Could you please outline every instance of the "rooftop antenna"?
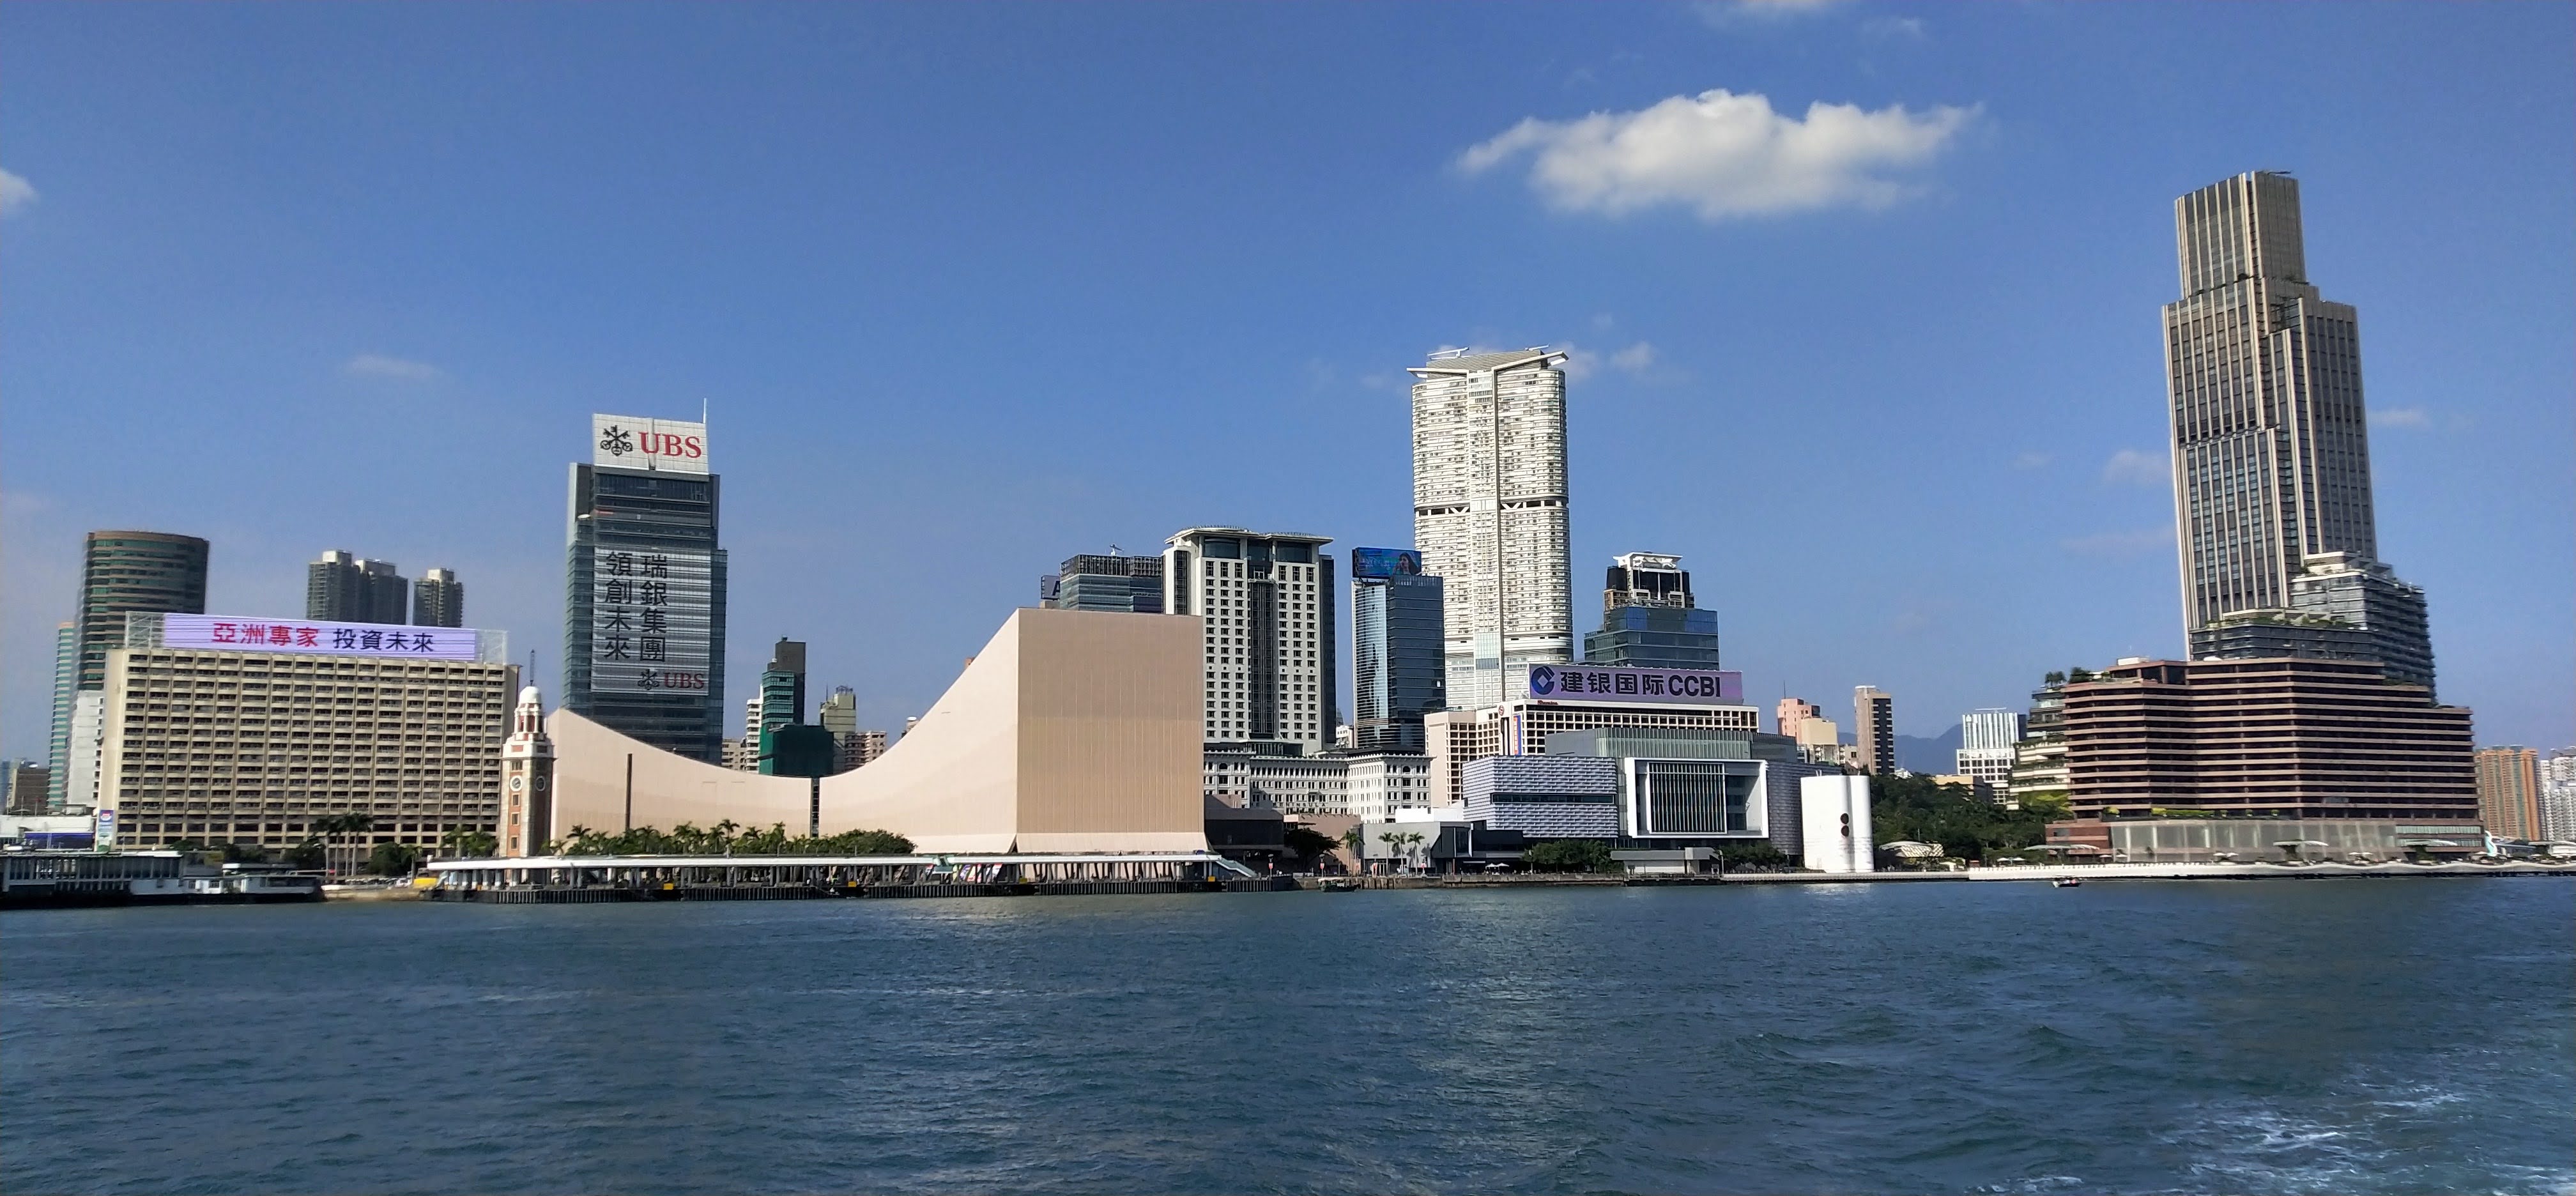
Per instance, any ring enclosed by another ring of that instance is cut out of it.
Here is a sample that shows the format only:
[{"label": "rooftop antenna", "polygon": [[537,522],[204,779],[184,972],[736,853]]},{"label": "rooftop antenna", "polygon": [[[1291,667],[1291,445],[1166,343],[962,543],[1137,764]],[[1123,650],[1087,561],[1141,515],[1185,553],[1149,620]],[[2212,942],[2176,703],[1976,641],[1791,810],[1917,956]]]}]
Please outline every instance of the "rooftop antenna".
[{"label": "rooftop antenna", "polygon": [[1125,555],[1120,547],[1112,542],[1111,546],[1113,556],[1121,556]]}]

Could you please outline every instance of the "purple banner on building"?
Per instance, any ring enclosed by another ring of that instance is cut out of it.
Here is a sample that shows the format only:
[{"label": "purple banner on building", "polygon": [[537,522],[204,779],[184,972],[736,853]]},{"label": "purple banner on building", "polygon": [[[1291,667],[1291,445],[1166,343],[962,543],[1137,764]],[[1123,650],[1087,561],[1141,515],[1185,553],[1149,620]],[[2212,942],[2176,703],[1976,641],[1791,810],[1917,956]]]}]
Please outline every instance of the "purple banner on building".
[{"label": "purple banner on building", "polygon": [[1527,697],[1544,701],[1593,700],[1673,704],[1737,705],[1742,703],[1741,673],[1733,670],[1695,670],[1579,665],[1537,665],[1530,668]]},{"label": "purple banner on building", "polygon": [[424,659],[470,661],[477,659],[477,630],[471,629],[183,614],[162,615],[162,646],[177,648],[334,655],[394,656]]}]

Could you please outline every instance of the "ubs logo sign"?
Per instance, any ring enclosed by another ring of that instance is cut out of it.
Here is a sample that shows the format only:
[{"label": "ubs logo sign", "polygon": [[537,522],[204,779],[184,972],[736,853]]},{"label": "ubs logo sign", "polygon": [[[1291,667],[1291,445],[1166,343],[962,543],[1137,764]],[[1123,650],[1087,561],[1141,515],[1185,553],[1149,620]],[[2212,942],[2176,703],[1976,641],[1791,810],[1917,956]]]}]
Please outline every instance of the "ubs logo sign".
[{"label": "ubs logo sign", "polygon": [[1532,668],[1529,675],[1529,691],[1533,697],[1544,697],[1553,694],[1557,687],[1557,671],[1551,666],[1539,665]]},{"label": "ubs logo sign", "polygon": [[707,473],[707,445],[705,424],[594,414],[594,465],[702,474]]}]

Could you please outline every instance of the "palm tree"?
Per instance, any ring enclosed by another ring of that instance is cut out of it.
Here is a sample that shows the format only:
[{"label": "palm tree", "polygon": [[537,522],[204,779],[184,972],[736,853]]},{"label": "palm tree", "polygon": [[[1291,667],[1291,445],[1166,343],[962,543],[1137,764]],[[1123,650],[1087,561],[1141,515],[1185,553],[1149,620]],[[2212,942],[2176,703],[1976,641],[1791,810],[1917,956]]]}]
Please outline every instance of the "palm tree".
[{"label": "palm tree", "polygon": [[1426,841],[1422,833],[1406,831],[1386,834],[1381,836],[1381,841],[1395,848],[1408,863],[1412,862],[1415,848]]}]

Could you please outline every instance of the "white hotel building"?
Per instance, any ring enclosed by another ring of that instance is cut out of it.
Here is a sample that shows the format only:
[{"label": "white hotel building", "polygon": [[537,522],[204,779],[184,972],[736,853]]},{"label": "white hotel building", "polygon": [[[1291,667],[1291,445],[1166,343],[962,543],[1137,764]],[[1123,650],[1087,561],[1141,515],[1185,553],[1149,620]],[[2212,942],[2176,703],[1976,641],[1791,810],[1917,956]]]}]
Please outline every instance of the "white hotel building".
[{"label": "white hotel building", "polygon": [[1408,370],[1419,379],[1412,389],[1416,547],[1423,553],[1425,573],[1443,578],[1446,694],[1452,708],[1485,709],[1524,692],[1530,665],[1567,663],[1573,657],[1567,500],[1565,389],[1562,352],[1533,348],[1514,352],[1478,354],[1447,350]]},{"label": "white hotel building", "polygon": [[1333,627],[1335,609],[1332,558],[1318,551],[1330,537],[1252,532],[1240,528],[1198,527],[1170,536],[1164,556],[1164,612],[1202,617],[1204,628],[1204,741],[1210,743],[1287,743],[1312,756],[1330,745],[1338,716]]}]

